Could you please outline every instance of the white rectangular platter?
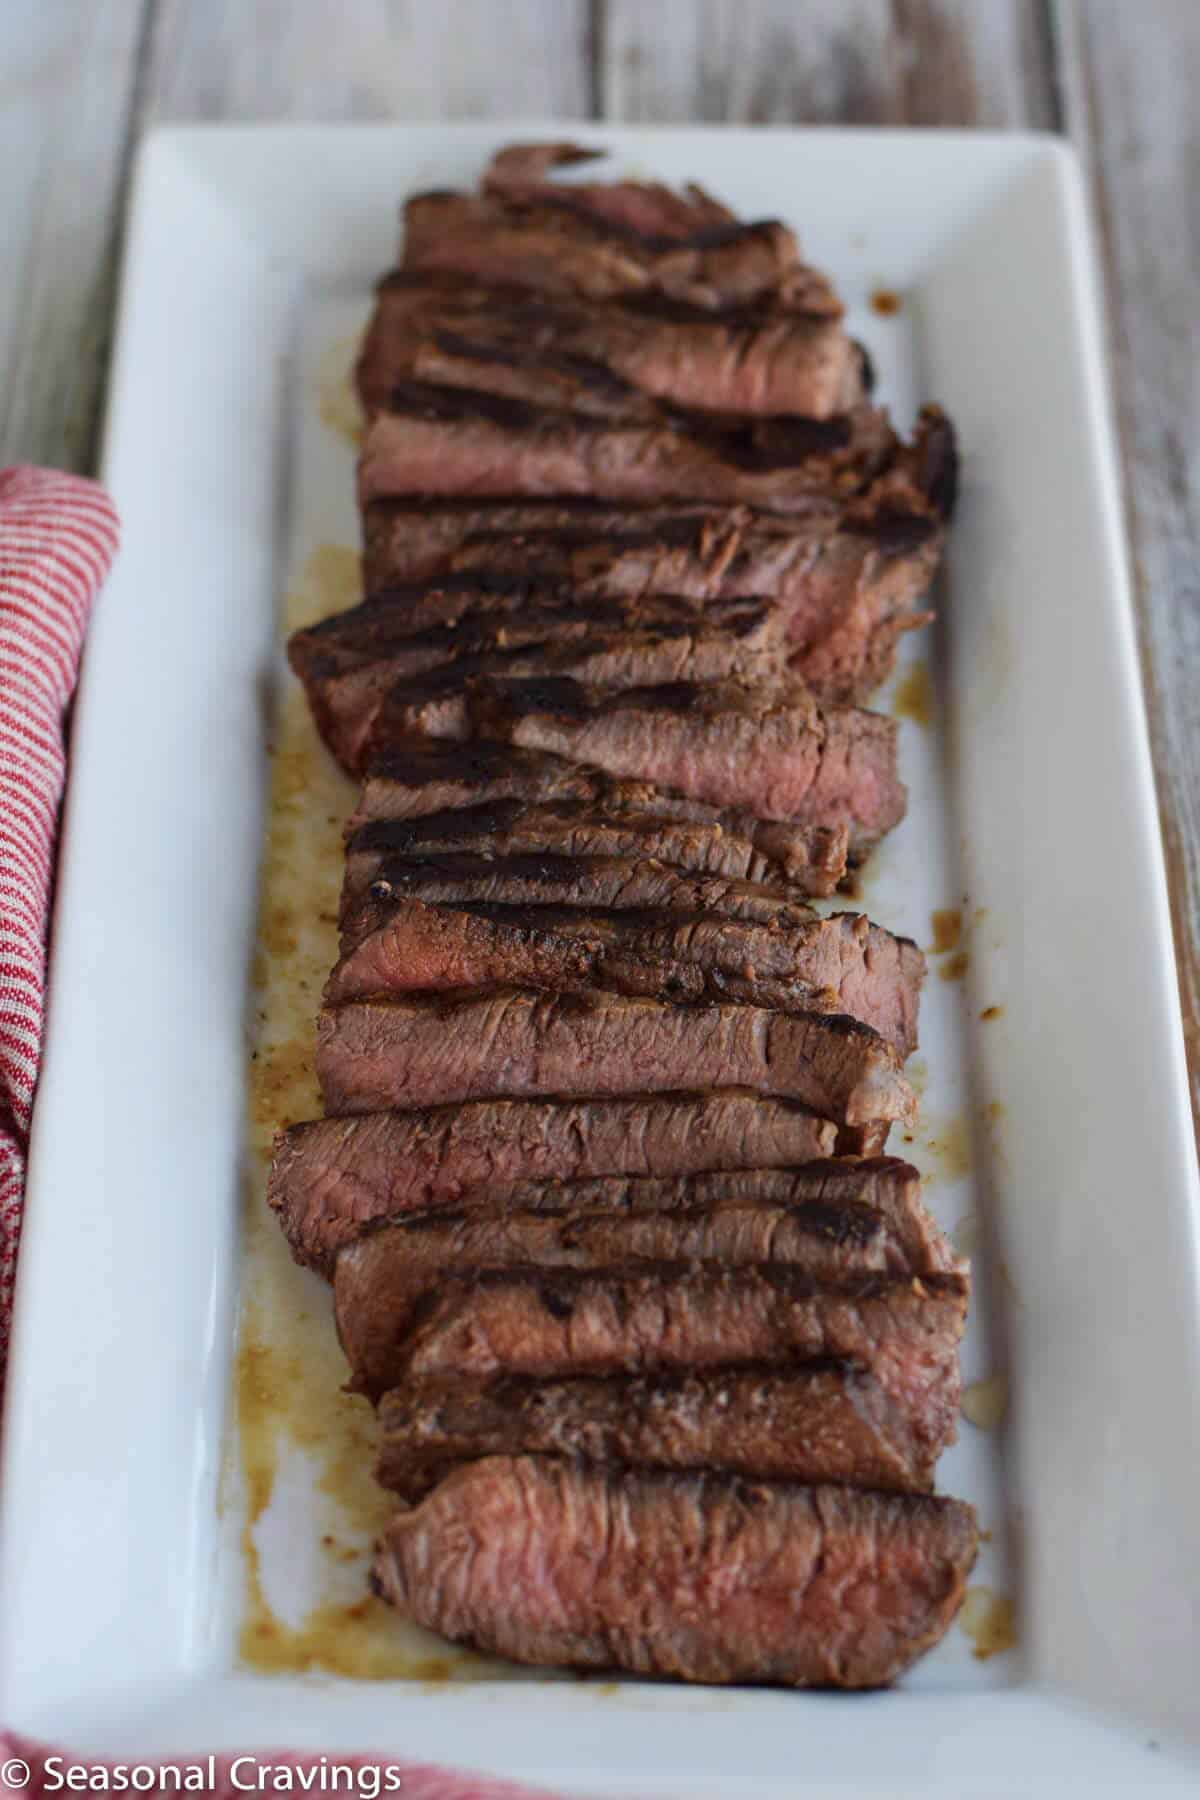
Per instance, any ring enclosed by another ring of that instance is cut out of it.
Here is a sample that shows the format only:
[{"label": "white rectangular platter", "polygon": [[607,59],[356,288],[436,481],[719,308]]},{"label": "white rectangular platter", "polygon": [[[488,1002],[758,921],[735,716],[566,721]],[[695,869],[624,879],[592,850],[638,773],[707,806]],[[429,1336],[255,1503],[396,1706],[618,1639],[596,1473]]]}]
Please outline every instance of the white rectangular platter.
[{"label": "white rectangular platter", "polygon": [[[988,1534],[966,1623],[895,1692],[860,1698],[551,1681],[449,1658],[439,1680],[382,1680],[376,1638],[326,1654],[311,1621],[352,1606],[362,1586],[363,1519],[339,1516],[317,1399],[341,1376],[324,1294],[265,1233],[245,1101],[247,1053],[282,1054],[278,959],[248,997],[269,756],[307,755],[300,713],[279,690],[278,608],[321,610],[320,571],[345,565],[356,538],[351,449],[339,428],[342,371],[408,191],[472,182],[497,143],[561,128],[489,126],[166,130],[142,150],[127,256],[104,469],[125,519],[125,546],[92,630],[79,704],[0,1481],[0,1718],[10,1726],[111,1754],[281,1744],[439,1759],[595,1794],[1060,1794],[1071,1777],[1140,1793],[1195,1792],[1200,1744],[1200,1217],[1167,911],[1132,627],[1095,288],[1077,168],[1051,139],[947,134],[590,129],[632,173],[700,181],[749,216],[781,215],[845,293],[899,419],[936,397],[961,428],[966,473],[934,632],[915,643],[879,705],[899,711],[911,814],[865,876],[861,902],[881,923],[930,943],[934,913],[959,914],[962,942],[934,956],[922,1017],[922,1126],[894,1149],[921,1165],[937,1217],[975,1247],[976,1293],[963,1368],[977,1400],[939,1484],[974,1501]],[[280,1427],[265,1487],[245,1435],[248,1320],[312,1404],[305,1433]],[[339,796],[316,766],[287,827],[293,863],[267,858],[267,897],[329,838]],[[416,1678],[431,1652],[395,1628]],[[888,319],[868,304],[879,288],[903,297]],[[254,1187],[244,1225],[241,1172],[249,1148]],[[273,1653],[251,1655],[257,1620]]]}]

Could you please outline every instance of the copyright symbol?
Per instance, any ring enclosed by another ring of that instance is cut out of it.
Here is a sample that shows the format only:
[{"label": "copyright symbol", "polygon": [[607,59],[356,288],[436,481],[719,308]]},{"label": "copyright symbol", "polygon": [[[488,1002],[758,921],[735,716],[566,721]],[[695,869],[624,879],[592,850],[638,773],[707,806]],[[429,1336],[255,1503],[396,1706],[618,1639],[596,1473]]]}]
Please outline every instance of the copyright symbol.
[{"label": "copyright symbol", "polygon": [[0,1780],[5,1786],[16,1789],[24,1789],[30,1780],[30,1767],[25,1761],[13,1757],[0,1765]]}]

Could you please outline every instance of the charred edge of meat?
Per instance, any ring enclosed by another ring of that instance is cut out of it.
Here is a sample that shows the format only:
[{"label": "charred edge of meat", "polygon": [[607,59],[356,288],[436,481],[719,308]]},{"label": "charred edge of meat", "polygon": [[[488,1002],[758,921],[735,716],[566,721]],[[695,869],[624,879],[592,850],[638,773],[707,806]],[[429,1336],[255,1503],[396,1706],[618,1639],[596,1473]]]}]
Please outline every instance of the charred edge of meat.
[{"label": "charred edge of meat", "polygon": [[[496,859],[469,852],[446,851],[410,862],[400,862],[377,875],[369,890],[373,899],[388,901],[409,886],[419,885],[425,872],[432,870],[449,878],[468,878],[488,875],[496,871]],[[515,853],[503,859],[504,872],[522,880],[552,883],[568,883],[577,878],[582,864],[588,860],[560,853],[528,851]]]},{"label": "charred edge of meat", "polygon": [[689,714],[702,702],[711,685],[685,681],[654,684],[634,689],[603,693],[597,702],[586,685],[569,676],[548,675],[512,681],[484,678],[477,691],[479,701],[491,718],[513,720],[531,714],[547,714],[564,721],[587,721],[602,713],[636,707],[653,711]]},{"label": "charred edge of meat", "polygon": [[444,328],[435,328],[431,336],[435,346],[447,356],[484,365],[491,363],[518,369],[534,363],[538,369],[563,375],[596,394],[627,406],[631,412],[643,412],[652,418],[657,409],[643,392],[602,361],[582,353],[534,346],[519,350],[487,340],[475,340]]},{"label": "charred edge of meat", "polygon": [[846,534],[869,540],[881,555],[894,559],[910,555],[923,549],[939,536],[942,526],[937,518],[897,506],[879,505],[869,514],[847,519],[842,527]]},{"label": "charred edge of meat", "polygon": [[448,808],[410,818],[368,820],[357,828],[347,841],[347,855],[362,852],[385,854],[402,851],[429,841],[443,841],[449,838],[467,842],[477,838],[507,833],[530,809],[528,802],[516,797],[501,797],[459,808]]},{"label": "charred edge of meat", "polygon": [[483,739],[463,741],[444,740],[429,744],[396,741],[372,753],[368,771],[372,777],[399,782],[404,785],[421,786],[431,779],[464,784],[485,782],[509,771],[513,766],[512,746]]},{"label": "charred edge of meat", "polygon": [[955,428],[945,413],[935,405],[922,408],[916,435],[920,486],[941,519],[948,522],[952,516],[958,495],[960,461]]}]

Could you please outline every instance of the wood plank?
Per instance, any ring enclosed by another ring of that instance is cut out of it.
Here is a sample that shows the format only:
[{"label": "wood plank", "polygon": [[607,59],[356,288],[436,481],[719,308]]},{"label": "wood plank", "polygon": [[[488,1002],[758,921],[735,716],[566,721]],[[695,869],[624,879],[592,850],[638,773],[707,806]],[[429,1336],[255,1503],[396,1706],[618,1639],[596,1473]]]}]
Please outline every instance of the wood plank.
[{"label": "wood plank", "polygon": [[6,269],[0,289],[0,464],[23,459],[84,471],[92,468],[106,367],[114,288],[120,204],[129,155],[129,130],[143,20],[143,0],[112,0],[100,7],[80,6],[73,0],[40,0],[40,4],[0,7],[0,165],[3,169]]},{"label": "wood plank", "polygon": [[623,120],[916,124],[1047,127],[1055,124],[1054,86],[1042,6],[1034,0],[840,0],[689,0],[608,0],[602,32],[600,86],[602,115]]},{"label": "wood plank", "polygon": [[586,117],[591,103],[590,10],[586,0],[503,0],[456,0],[451,6],[415,0],[344,0],[335,8],[323,0],[158,0],[146,87],[146,117],[161,120],[236,119],[395,120],[497,116]]},{"label": "wood plank", "polygon": [[1151,6],[1130,7],[1121,0],[1090,0],[1085,8],[1060,0],[1055,15],[1066,122],[1089,171],[1108,288],[1110,341],[1125,472],[1141,651],[1170,891],[1194,1107],[1200,1135],[1200,562],[1200,311],[1200,216],[1196,204],[1195,96],[1200,89],[1200,11],[1191,0],[1155,0]]}]

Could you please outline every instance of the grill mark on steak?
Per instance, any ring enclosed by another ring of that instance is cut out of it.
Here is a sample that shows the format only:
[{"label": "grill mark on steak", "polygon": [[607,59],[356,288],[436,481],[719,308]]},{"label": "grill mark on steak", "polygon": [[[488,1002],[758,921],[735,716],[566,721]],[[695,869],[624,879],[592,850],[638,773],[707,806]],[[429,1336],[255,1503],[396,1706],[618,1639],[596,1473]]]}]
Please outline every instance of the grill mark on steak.
[{"label": "grill mark on steak", "polygon": [[614,693],[556,676],[530,680],[480,679],[470,697],[473,726],[482,735],[596,765],[619,777],[649,780],[684,791],[712,805],[744,805],[763,818],[813,825],[846,825],[851,855],[861,857],[905,815],[906,791],[896,775],[896,720],[851,708],[820,708],[803,686],[672,683]]},{"label": "grill mark on steak", "polygon": [[316,723],[334,755],[352,773],[393,738],[419,731],[438,736],[466,737],[469,723],[466,696],[471,681],[488,674],[524,677],[563,673],[607,687],[642,686],[659,680],[776,677],[784,667],[786,619],[770,601],[727,605],[711,620],[696,604],[666,599],[661,604],[614,600],[575,605],[570,594],[472,592],[461,585],[444,595],[450,611],[470,607],[451,622],[410,630],[406,595],[377,599],[295,635],[288,645],[291,666],[302,679]]},{"label": "grill mark on steak", "polygon": [[450,852],[416,858],[390,858],[374,877],[364,895],[354,884],[362,871],[351,865],[340,916],[343,952],[388,921],[399,903],[411,897],[429,904],[530,906],[547,905],[571,906],[589,911],[705,911],[781,927],[812,918],[812,910],[783,889],[722,877],[696,874],[649,859],[635,860],[617,857],[577,857],[548,852],[493,857],[470,852]]},{"label": "grill mark on steak", "polygon": [[911,1275],[963,1271],[917,1200],[887,1212],[857,1199],[796,1198],[806,1184],[779,1179],[773,1195],[767,1182],[739,1196],[736,1181],[670,1184],[692,1199],[707,1185],[711,1197],[696,1205],[591,1206],[582,1192],[567,1192],[557,1209],[522,1209],[516,1196],[500,1204],[414,1216],[382,1223],[340,1250],[333,1275],[338,1334],[353,1373],[355,1389],[376,1399],[405,1369],[405,1346],[419,1303],[442,1284],[447,1274],[527,1268],[590,1270],[703,1262],[730,1268],[769,1262],[796,1267],[814,1280],[842,1282],[867,1274]]},{"label": "grill mark on steak", "polygon": [[654,630],[597,634],[577,641],[532,643],[517,649],[460,656],[426,672],[392,681],[374,704],[358,710],[353,720],[354,738],[342,758],[354,773],[387,745],[418,735],[463,740],[472,735],[473,694],[479,683],[491,680],[572,680],[610,691],[681,681],[704,684],[715,681],[778,677],[783,668],[778,637],[768,631],[751,635],[698,626],[687,630],[671,624]]},{"label": "grill mark on steak", "polygon": [[[907,1269],[967,1275],[968,1263],[954,1252],[920,1199],[920,1176],[912,1166],[890,1156],[870,1159],[815,1159],[794,1168],[723,1168],[669,1177],[615,1175],[585,1179],[517,1182],[496,1202],[473,1202],[470,1214],[441,1212],[438,1218],[505,1218],[515,1212],[574,1216],[596,1213],[628,1218],[673,1211],[696,1215],[727,1205],[781,1209],[809,1218],[843,1221],[867,1211],[882,1218],[900,1246]],[[385,1229],[404,1220],[377,1220],[366,1230]],[[417,1215],[412,1226],[417,1229],[435,1215]]]},{"label": "grill mark on steak", "polygon": [[758,819],[744,807],[717,807],[647,781],[615,778],[599,768],[587,767],[554,755],[476,739],[464,743],[430,740],[394,745],[372,758],[349,832],[371,819],[419,817],[457,807],[515,797],[530,803],[572,800],[591,804],[606,818],[666,817],[677,821],[708,824],[734,837],[749,839],[758,854],[774,865],[774,878],[804,894],[830,895],[846,869],[846,827],[814,827]]},{"label": "grill mark on steak", "polygon": [[713,310],[650,291],[597,301],[404,268],[383,278],[355,373],[359,394],[367,412],[385,405],[395,381],[414,378],[481,388],[606,416],[654,418],[654,400],[728,414],[831,416],[862,400],[867,370],[866,354],[847,337],[837,313],[781,305],[770,296]]},{"label": "grill mark on steak", "polygon": [[694,1005],[601,992],[551,993],[509,988],[489,991],[389,995],[323,1008],[318,1023],[315,1066],[325,1106],[329,1113],[368,1113],[490,1098],[603,1097],[728,1086],[796,1100],[839,1124],[863,1127],[913,1118],[916,1104],[895,1050],[873,1029],[840,1013],[777,1013],[754,1005],[713,1003]]},{"label": "grill mark on steak", "polygon": [[436,328],[429,337],[415,341],[367,410],[386,410],[397,387],[408,381],[506,396],[538,407],[547,407],[617,424],[655,424],[659,416],[658,403],[600,360],[577,352],[530,346],[520,349],[490,340],[485,333],[474,339]]},{"label": "grill mark on steak", "polygon": [[646,596],[660,590],[699,601],[773,595],[785,615],[794,666],[822,700],[861,700],[890,672],[899,636],[928,618],[917,606],[935,571],[944,536],[940,509],[952,495],[955,456],[951,426],[938,409],[925,409],[911,449],[904,448],[873,490],[849,507],[831,504],[798,518],[752,512],[745,507],[655,506],[616,510],[602,502],[441,500],[415,507],[401,500],[377,501],[365,508],[364,565],[368,589],[398,582],[438,579],[454,573],[491,580],[532,573],[544,582],[566,584],[579,596]]},{"label": "grill mark on steak", "polygon": [[419,1507],[403,1510],[386,1526],[374,1568],[374,1589],[403,1615],[450,1638],[520,1662],[630,1671],[714,1683],[748,1682],[869,1689],[893,1681],[945,1633],[961,1602],[978,1544],[972,1508],[944,1498],[866,1493],[838,1486],[750,1482],[728,1475],[642,1472],[613,1475],[558,1459],[493,1457],[458,1468]]},{"label": "grill mark on steak", "polygon": [[[660,403],[650,416],[655,424],[678,437],[685,436],[735,468],[750,472],[771,472],[851,449],[877,460],[869,465],[871,474],[880,474],[897,448],[889,426],[877,409],[867,407],[819,419],[799,413],[771,415],[761,420],[739,413],[704,412]],[[576,431],[582,438],[606,436],[611,421],[497,392],[416,380],[402,380],[391,386],[385,411],[449,424],[483,420],[514,434]],[[592,489],[589,497],[604,499],[606,493]]]},{"label": "grill mark on steak", "polygon": [[865,404],[837,417],[816,420],[793,414],[760,418],[692,413],[660,404],[660,421],[625,424],[471,388],[406,380],[392,388],[386,410],[377,411],[367,428],[359,468],[360,502],[395,495],[557,496],[583,494],[635,503],[674,497],[723,503],[742,500],[785,513],[802,512],[816,501],[849,501],[866,494],[896,461],[900,446],[884,414]]},{"label": "grill mark on steak", "polygon": [[448,572],[433,582],[409,582],[384,586],[357,606],[296,631],[289,640],[289,657],[301,679],[321,678],[393,655],[413,656],[412,673],[435,663],[414,661],[454,641],[462,646],[458,654],[494,647],[495,643],[544,642],[556,637],[599,635],[605,631],[681,631],[718,627],[742,638],[769,628],[779,609],[770,597],[738,595],[723,600],[665,593],[582,593],[571,582],[497,568]]},{"label": "grill mark on steak", "polygon": [[651,858],[679,868],[792,890],[777,861],[759,851],[751,839],[715,821],[664,816],[649,809],[607,811],[590,799],[551,800],[540,805],[509,795],[458,808],[449,808],[412,818],[377,818],[360,825],[348,839],[347,855],[353,870],[349,885],[357,889],[368,884],[389,858],[446,854],[461,849],[497,856],[544,852],[572,856],[614,856],[638,859]]},{"label": "grill mark on steak", "polygon": [[741,1476],[807,1482],[849,1482],[876,1490],[919,1493],[932,1488],[933,1462],[913,1441],[905,1419],[868,1372],[834,1363],[788,1370],[738,1367],[651,1377],[584,1377],[547,1381],[504,1376],[483,1381],[450,1377],[415,1381],[382,1396],[378,1480],[410,1502],[417,1502],[457,1465],[491,1455],[549,1454],[581,1459],[587,1463],[680,1471],[723,1471]]},{"label": "grill mark on steak", "polygon": [[782,1168],[831,1155],[837,1128],[794,1103],[725,1089],[716,1093],[561,1103],[542,1101],[485,1101],[403,1114],[392,1113],[310,1121],[288,1128],[276,1137],[268,1196],[297,1259],[326,1270],[339,1248],[376,1220],[410,1212],[497,1201],[539,1179],[560,1182],[600,1176],[670,1177],[713,1170]]},{"label": "grill mark on steak", "polygon": [[[688,573],[686,581],[661,577],[645,589],[715,598],[720,593],[778,593],[778,585],[755,570],[776,565],[782,553],[801,578],[811,561],[837,539],[866,540],[882,552],[900,556],[936,538],[947,514],[945,468],[955,460],[953,427],[940,408],[927,407],[919,414],[912,447],[901,446],[878,484],[847,506],[832,500],[794,516],[752,511],[748,506],[679,501],[630,508],[587,496],[481,500],[464,495],[417,501],[397,497],[372,501],[364,515],[364,584],[369,593],[397,584],[425,581],[472,569],[552,572],[563,567],[575,586],[598,580],[607,558],[655,549],[689,553],[675,565]],[[731,568],[734,585],[721,579]]]},{"label": "grill mark on steak", "polygon": [[903,1280],[869,1274],[837,1285],[817,1282],[797,1268],[771,1263],[724,1270],[705,1263],[663,1262],[597,1271],[535,1268],[443,1273],[436,1292],[427,1293],[413,1306],[408,1340],[388,1370],[390,1386],[411,1376],[516,1374],[539,1377],[700,1369],[730,1362],[783,1364],[832,1358],[868,1368],[910,1421],[915,1440],[935,1455],[955,1438],[961,1382],[957,1357],[969,1291],[959,1276],[935,1274]]},{"label": "grill mark on steak", "polygon": [[784,303],[806,308],[838,308],[827,281],[799,262],[794,236],[779,221],[713,223],[712,214],[683,232],[642,231],[630,225],[624,207],[604,203],[596,189],[558,188],[539,183],[534,190],[490,190],[479,196],[437,191],[413,196],[405,206],[405,264],[409,269],[446,270],[479,279],[601,299],[651,289],[712,309],[772,292]]},{"label": "grill mark on steak", "polygon": [[[384,993],[507,985],[543,987],[556,992],[606,991],[690,1001],[731,999],[791,1011],[843,1012],[878,1030],[903,1057],[915,1050],[924,959],[917,947],[850,913],[769,926],[709,913],[598,913],[571,906],[508,907],[484,904],[434,908],[412,899],[392,909],[382,927],[353,946],[331,973],[325,997],[328,1004]],[[364,875],[379,869],[378,858],[354,848],[350,857],[364,856]]]}]

